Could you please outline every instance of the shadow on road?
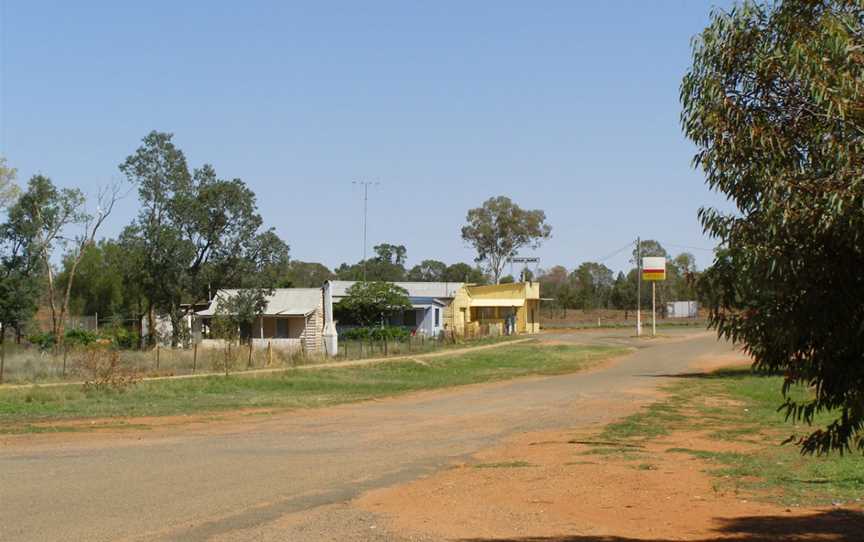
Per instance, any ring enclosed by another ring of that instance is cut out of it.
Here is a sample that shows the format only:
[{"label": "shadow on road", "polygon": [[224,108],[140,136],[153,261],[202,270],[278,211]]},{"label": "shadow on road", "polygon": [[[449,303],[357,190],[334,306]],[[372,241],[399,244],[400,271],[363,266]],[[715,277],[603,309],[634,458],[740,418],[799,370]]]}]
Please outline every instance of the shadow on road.
[{"label": "shadow on road", "polygon": [[[757,516],[718,520],[721,525],[716,529],[717,535],[693,540],[691,542],[798,542],[808,540],[816,540],[826,542],[861,542],[864,538],[864,513],[848,510],[837,510],[804,516]],[[582,535],[562,535],[547,537],[492,538],[466,538],[460,542],[671,542],[681,538],[635,538],[612,536]]]},{"label": "shadow on road", "polygon": [[722,368],[707,372],[666,373],[662,374],[646,374],[636,375],[641,377],[660,378],[700,379],[725,379],[734,378],[761,377],[782,376],[779,374],[768,374],[760,372],[756,372],[749,366],[741,366],[743,367]]}]

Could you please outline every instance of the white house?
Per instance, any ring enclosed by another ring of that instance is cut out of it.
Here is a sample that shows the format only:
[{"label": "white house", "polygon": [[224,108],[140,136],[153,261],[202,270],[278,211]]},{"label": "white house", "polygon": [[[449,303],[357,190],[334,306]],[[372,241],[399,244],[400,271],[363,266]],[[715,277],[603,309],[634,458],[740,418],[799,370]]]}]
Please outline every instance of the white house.
[{"label": "white house", "polygon": [[[274,288],[272,295],[267,297],[267,306],[262,316],[249,328],[240,330],[242,338],[251,339],[254,345],[292,350],[302,350],[309,353],[317,353],[323,350],[324,305],[322,288]],[[209,330],[212,319],[218,314],[220,303],[236,294],[238,290],[226,289],[218,291],[208,307],[195,313],[198,326],[193,327],[196,334],[200,334],[202,346],[212,346],[218,342],[209,337]]]}]

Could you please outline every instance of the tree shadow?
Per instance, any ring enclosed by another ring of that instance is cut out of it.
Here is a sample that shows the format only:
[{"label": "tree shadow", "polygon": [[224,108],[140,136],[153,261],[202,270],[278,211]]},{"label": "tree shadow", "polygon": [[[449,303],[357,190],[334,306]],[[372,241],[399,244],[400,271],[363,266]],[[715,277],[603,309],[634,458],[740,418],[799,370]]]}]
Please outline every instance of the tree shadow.
[{"label": "tree shadow", "polygon": [[[717,519],[720,524],[715,530],[718,535],[699,539],[694,539],[690,542],[801,542],[807,540],[816,540],[826,542],[864,542],[864,513],[851,510],[833,510],[804,516],[757,516]],[[594,535],[559,535],[561,536],[500,538],[464,538],[460,542],[671,542],[681,539],[651,538],[640,538]]]},{"label": "tree shadow", "polygon": [[647,374],[637,375],[642,377],[663,378],[698,379],[740,379],[752,377],[767,377],[779,376],[779,373],[768,373],[755,371],[749,366],[744,366],[740,367],[723,368],[705,372],[670,373],[656,374]]}]

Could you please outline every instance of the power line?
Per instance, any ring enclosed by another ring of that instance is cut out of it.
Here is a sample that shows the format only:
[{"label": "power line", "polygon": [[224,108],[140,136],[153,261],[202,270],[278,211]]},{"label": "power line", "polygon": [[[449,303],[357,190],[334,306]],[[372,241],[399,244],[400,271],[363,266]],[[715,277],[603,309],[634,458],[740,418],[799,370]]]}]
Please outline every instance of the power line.
[{"label": "power line", "polygon": [[608,255],[598,260],[596,260],[598,263],[603,262],[619,254],[625,250],[637,244],[633,241],[631,242]]}]

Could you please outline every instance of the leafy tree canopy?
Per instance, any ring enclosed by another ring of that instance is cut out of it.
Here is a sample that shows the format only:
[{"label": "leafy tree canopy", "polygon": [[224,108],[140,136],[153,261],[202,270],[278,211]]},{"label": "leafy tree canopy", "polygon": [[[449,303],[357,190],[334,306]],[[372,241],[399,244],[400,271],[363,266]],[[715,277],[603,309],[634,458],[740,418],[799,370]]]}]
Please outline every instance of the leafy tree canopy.
[{"label": "leafy tree canopy", "polygon": [[477,253],[476,262],[487,264],[495,283],[499,282],[503,268],[509,258],[515,255],[522,248],[537,248],[545,240],[551,236],[551,226],[546,223],[545,213],[541,210],[524,210],[510,199],[504,196],[489,198],[481,207],[469,210],[466,219],[467,223],[461,230],[463,240],[475,248]]},{"label": "leafy tree canopy", "polygon": [[[699,284],[710,301],[711,324],[721,335],[741,344],[753,356],[755,369],[784,375],[785,410],[792,419],[811,422],[818,413],[832,413],[834,421],[800,440],[805,453],[854,448],[864,451],[864,262],[864,66],[864,6],[859,2],[836,0],[787,0],[763,6],[747,2],[727,11],[714,11],[710,24],[694,42],[692,65],[681,86],[682,120],[685,133],[699,147],[694,161],[705,173],[708,186],[726,195],[737,208],[732,214],[705,208],[699,212],[705,230],[718,240],[721,248]],[[797,384],[806,386],[813,394],[788,394]]]}]

